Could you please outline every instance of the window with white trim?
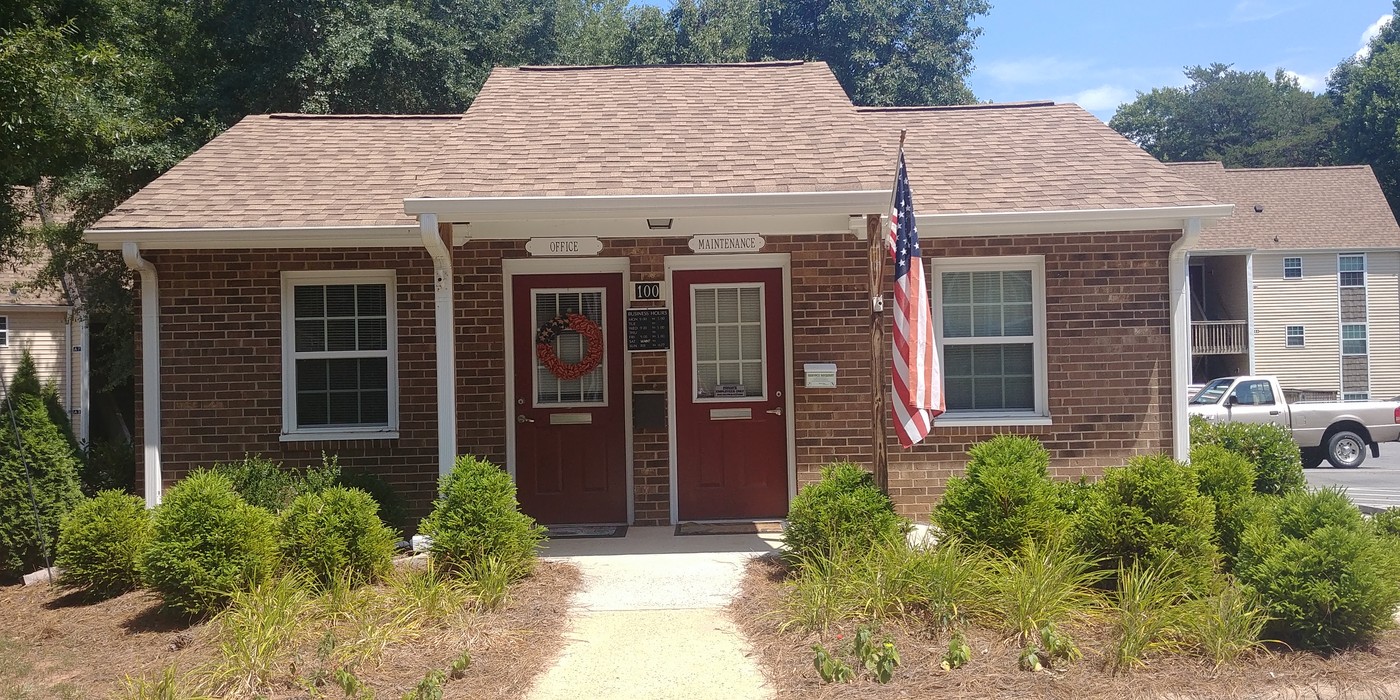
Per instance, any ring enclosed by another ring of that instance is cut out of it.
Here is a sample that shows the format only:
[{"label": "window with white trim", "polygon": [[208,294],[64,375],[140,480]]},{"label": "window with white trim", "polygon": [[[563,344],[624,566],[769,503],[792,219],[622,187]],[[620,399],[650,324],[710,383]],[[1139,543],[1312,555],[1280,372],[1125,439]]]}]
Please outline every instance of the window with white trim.
[{"label": "window with white trim", "polygon": [[1283,274],[1285,279],[1296,279],[1302,277],[1302,257],[1285,257],[1283,260]]},{"label": "window with white trim", "polygon": [[8,316],[0,316],[0,347],[9,347],[9,339]]},{"label": "window with white trim", "polygon": [[1369,392],[1348,392],[1343,394],[1343,401],[1369,401]]},{"label": "window with white trim", "polygon": [[283,272],[284,434],[292,439],[387,437],[397,429],[396,328],[394,272],[373,270],[365,271]]},{"label": "window with white trim", "polygon": [[1339,256],[1339,287],[1364,287],[1366,283],[1366,260],[1364,254],[1344,254]]},{"label": "window with white trim", "polygon": [[1044,262],[1040,255],[1000,258],[938,259],[932,260],[934,305],[948,420],[962,419],[995,421],[1043,417],[1048,415],[1044,320],[1045,315]]},{"label": "window with white trim", "polygon": [[1305,327],[1301,325],[1291,325],[1286,327],[1286,347],[1305,347]]},{"label": "window with white trim", "polygon": [[1342,355],[1366,355],[1368,351],[1367,336],[1367,324],[1341,324],[1341,335]]}]

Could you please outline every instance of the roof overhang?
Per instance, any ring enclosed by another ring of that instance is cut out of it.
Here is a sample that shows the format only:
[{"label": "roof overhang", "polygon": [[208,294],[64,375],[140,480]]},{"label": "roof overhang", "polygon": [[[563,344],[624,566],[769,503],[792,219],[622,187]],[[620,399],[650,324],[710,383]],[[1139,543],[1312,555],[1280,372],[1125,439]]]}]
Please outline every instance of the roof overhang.
[{"label": "roof overhang", "polygon": [[422,244],[418,225],[373,225],[367,226],[191,228],[169,228],[89,229],[84,232],[86,238],[101,250],[119,250],[124,242],[134,242],[143,250],[182,249],[200,250],[223,249],[325,248],[340,247],[416,247]]},{"label": "roof overhang", "polygon": [[1213,204],[1144,208],[1094,209],[1000,212],[956,213],[917,213],[917,223],[922,237],[949,237],[1065,233],[1085,233],[1115,231],[1183,229],[1189,220],[1198,219],[1204,225],[1233,214],[1234,204]]}]

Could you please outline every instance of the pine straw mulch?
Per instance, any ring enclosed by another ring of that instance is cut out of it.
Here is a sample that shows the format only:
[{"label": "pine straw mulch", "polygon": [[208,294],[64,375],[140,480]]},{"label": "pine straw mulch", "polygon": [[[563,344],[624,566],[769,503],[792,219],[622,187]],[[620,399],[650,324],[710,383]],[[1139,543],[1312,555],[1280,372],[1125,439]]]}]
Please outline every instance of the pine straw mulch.
[{"label": "pine straw mulch", "polygon": [[1257,653],[1214,669],[1214,663],[1187,655],[1163,654],[1147,658],[1147,666],[1116,675],[1104,670],[1102,650],[1108,648],[1108,636],[1103,626],[1085,626],[1070,630],[1085,658],[1054,671],[1026,672],[1017,669],[1020,648],[996,631],[973,627],[963,630],[974,659],[960,669],[945,672],[939,667],[949,639],[947,633],[930,633],[917,627],[888,624],[876,634],[892,638],[902,659],[890,683],[882,686],[867,678],[844,684],[823,684],[813,668],[812,644],[823,643],[830,651],[854,638],[855,625],[832,630],[824,637],[798,630],[779,631],[780,618],[772,612],[781,608],[788,569],[775,557],[762,557],[749,563],[740,594],[728,611],[746,635],[776,698],[956,698],[965,699],[1040,698],[1291,698],[1400,698],[1400,631],[1389,630],[1373,646],[1327,657],[1279,648]]},{"label": "pine straw mulch", "polygon": [[[124,676],[155,678],[172,663],[183,673],[207,667],[218,660],[219,644],[215,628],[207,622],[189,621],[162,609],[158,596],[139,590],[109,600],[92,602],[47,585],[0,587],[0,698],[11,700],[108,697],[121,689]],[[541,561],[532,576],[516,584],[501,609],[473,615],[465,625],[426,634],[390,646],[375,665],[357,669],[356,676],[382,698],[396,698],[414,687],[431,670],[445,668],[466,648],[473,662],[463,677],[446,683],[443,697],[501,700],[523,696],[537,674],[546,669],[562,647],[569,598],[581,581],[577,569],[566,563]],[[304,690],[273,688],[266,698],[308,697]],[[340,689],[332,685],[320,689],[328,697],[339,697]]]}]

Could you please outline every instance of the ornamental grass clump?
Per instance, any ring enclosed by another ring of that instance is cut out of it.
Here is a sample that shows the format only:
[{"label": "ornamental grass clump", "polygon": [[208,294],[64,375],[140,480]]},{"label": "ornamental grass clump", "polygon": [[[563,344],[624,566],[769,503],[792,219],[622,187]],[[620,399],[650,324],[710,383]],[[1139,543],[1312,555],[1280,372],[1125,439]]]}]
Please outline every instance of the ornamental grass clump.
[{"label": "ornamental grass clump", "polygon": [[378,517],[378,504],[366,492],[337,486],[298,496],[283,514],[281,522],[281,551],[284,559],[304,571],[315,586],[325,588],[340,574],[346,575],[353,586],[378,580],[390,570],[397,536]]},{"label": "ornamental grass clump", "polygon": [[140,561],[152,535],[151,515],[140,497],[115,490],[105,490],[80,504],[64,518],[59,537],[59,551],[55,564],[64,571],[59,583],[65,587],[79,589],[98,597],[111,597],[139,587],[141,581]]},{"label": "ornamental grass clump", "polygon": [[245,503],[224,475],[200,469],[171,488],[161,506],[155,510],[152,538],[142,557],[143,582],[162,596],[167,606],[192,615],[208,614],[224,607],[234,593],[249,590],[266,579],[277,565],[276,517],[264,509]]},{"label": "ornamental grass clump", "polygon": [[1255,424],[1238,422],[1210,423],[1195,415],[1190,422],[1190,436],[1193,447],[1210,444],[1220,446],[1245,458],[1256,470],[1253,488],[1258,494],[1282,495],[1301,490],[1306,486],[1300,450],[1289,429],[1273,424]]},{"label": "ornamental grass clump", "polygon": [[1087,616],[1101,605],[1102,598],[1094,588],[1108,573],[1097,567],[1094,559],[1060,542],[1041,543],[1031,540],[1022,550],[1010,555],[994,553],[984,570],[983,595],[978,604],[979,616],[1012,633],[1018,641],[1026,646],[1026,660],[1049,666],[1058,660],[1074,661],[1081,653],[1065,631],[1065,623]]},{"label": "ornamental grass clump", "polygon": [[1215,533],[1215,504],[1198,490],[1198,476],[1194,469],[1165,455],[1132,457],[1125,467],[1107,469],[1102,480],[1096,483],[1074,523],[1073,536],[1076,545],[1091,556],[1102,559],[1102,563],[1111,573],[1139,562],[1148,565],[1169,561],[1179,567],[1192,588],[1203,588],[1213,576],[1219,554],[1213,540]]},{"label": "ornamental grass clump", "polygon": [[1028,539],[1044,543],[1067,527],[1068,516],[1061,507],[1062,495],[1048,476],[1049,453],[1037,440],[1027,437],[1001,435],[973,446],[968,453],[970,458],[965,476],[950,479],[944,496],[933,510],[932,519],[945,534],[957,537],[971,544],[984,545],[1004,554],[1015,553]]},{"label": "ornamental grass clump", "polygon": [[818,482],[805,486],[792,501],[784,533],[784,543],[790,561],[798,561],[806,557],[833,557],[837,552],[854,547],[863,548],[892,535],[905,536],[910,528],[908,521],[897,515],[889,498],[876,487],[873,475],[858,465],[850,462],[837,462],[822,467],[822,477]]},{"label": "ornamental grass clump", "polygon": [[454,470],[442,481],[441,493],[431,513],[422,523],[421,531],[431,538],[432,558],[445,570],[470,577],[474,571],[490,569],[494,575],[503,570],[510,582],[524,577],[533,571],[537,558],[537,547],[544,540],[545,530],[530,517],[520,512],[515,486],[508,474],[492,463],[469,456],[458,457]]},{"label": "ornamental grass clump", "polygon": [[1235,570],[1240,580],[1257,595],[1272,620],[1268,628],[1270,635],[1297,648],[1328,651],[1370,642],[1382,630],[1394,625],[1393,616],[1400,601],[1400,554],[1390,539],[1377,534],[1342,492],[1330,488],[1315,492],[1297,492],[1284,497],[1272,508],[1260,511],[1245,528]]}]

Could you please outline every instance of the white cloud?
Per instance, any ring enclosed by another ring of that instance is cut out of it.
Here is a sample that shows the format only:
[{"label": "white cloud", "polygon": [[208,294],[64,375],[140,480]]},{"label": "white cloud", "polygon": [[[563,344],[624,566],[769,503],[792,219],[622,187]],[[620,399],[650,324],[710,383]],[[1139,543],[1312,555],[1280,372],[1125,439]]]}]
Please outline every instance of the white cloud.
[{"label": "white cloud", "polygon": [[1360,40],[1361,47],[1353,56],[1358,59],[1363,59],[1370,55],[1370,42],[1377,37],[1383,28],[1387,26],[1393,19],[1393,15],[1386,14],[1380,17],[1365,29]]},{"label": "white cloud", "polygon": [[1011,85],[1030,84],[1040,84],[1079,77],[1091,67],[1090,63],[1082,61],[1071,61],[1053,57],[1035,57],[1022,59],[995,61],[978,67],[978,71],[987,75],[997,82]]},{"label": "white cloud", "polygon": [[1115,111],[1121,104],[1128,102],[1135,98],[1136,94],[1133,90],[1117,85],[1110,85],[1106,84],[1083,90],[1068,96],[1054,99],[1058,102],[1071,102],[1077,104],[1087,110],[1095,113]]},{"label": "white cloud", "polygon": [[1316,93],[1319,93],[1325,89],[1326,85],[1326,75],[1319,76],[1302,74],[1289,70],[1284,69],[1284,72],[1287,76],[1298,81],[1300,87],[1304,90]]}]

